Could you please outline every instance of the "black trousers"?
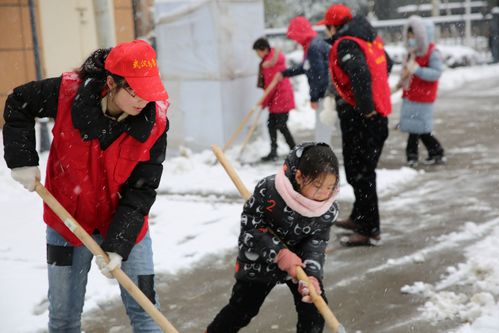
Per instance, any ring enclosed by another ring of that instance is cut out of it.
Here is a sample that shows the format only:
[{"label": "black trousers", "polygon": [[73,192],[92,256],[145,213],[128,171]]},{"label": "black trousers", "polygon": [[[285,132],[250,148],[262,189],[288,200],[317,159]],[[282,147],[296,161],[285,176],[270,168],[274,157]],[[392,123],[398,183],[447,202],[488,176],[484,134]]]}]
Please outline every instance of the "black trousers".
[{"label": "black trousers", "polygon": [[408,161],[413,160],[418,161],[418,150],[419,140],[421,140],[426,148],[427,149],[429,158],[436,157],[442,157],[444,154],[444,150],[441,145],[439,141],[430,133],[423,134],[409,134],[406,149],[406,156]]},{"label": "black trousers", "polygon": [[363,117],[359,112],[348,105],[344,104],[339,107],[337,107],[342,135],[342,141],[344,165],[347,181],[354,189],[355,200],[350,217],[354,223],[359,225],[358,233],[367,236],[377,236],[380,232],[380,226],[377,191],[376,184],[376,174],[375,170],[382,152],[383,146],[385,141],[388,136],[388,119],[378,114],[370,118]]},{"label": "black trousers", "polygon": [[[237,332],[242,328],[248,325],[252,318],[256,316],[266,297],[277,283],[264,283],[243,281],[237,280],[232,290],[232,294],[228,304],[219,312],[211,324],[207,328],[207,333],[233,333]],[[318,333],[323,332],[324,324],[324,319],[313,304],[309,303],[305,303],[301,301],[302,296],[298,293],[298,285],[290,281],[287,284],[294,297],[295,306],[298,316],[297,333]],[[322,284],[320,280],[322,296],[327,302]]]},{"label": "black trousers", "polygon": [[287,126],[288,113],[276,114],[278,113],[269,113],[269,115],[267,123],[269,134],[271,141],[271,150],[276,153],[277,149],[277,130],[279,130],[283,135],[288,145],[291,149],[295,146],[295,142]]}]

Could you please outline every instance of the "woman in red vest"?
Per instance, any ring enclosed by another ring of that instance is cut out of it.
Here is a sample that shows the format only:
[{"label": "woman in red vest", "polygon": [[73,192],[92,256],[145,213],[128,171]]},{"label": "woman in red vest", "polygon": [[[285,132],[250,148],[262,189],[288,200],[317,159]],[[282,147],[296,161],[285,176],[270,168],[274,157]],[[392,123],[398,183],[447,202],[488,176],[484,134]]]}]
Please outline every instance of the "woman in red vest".
[{"label": "woman in red vest", "polygon": [[434,103],[437,96],[438,82],[443,70],[443,61],[433,42],[434,29],[431,21],[424,22],[420,16],[411,16],[404,30],[408,51],[408,58],[404,65],[400,81],[397,86],[403,89],[400,125],[401,131],[409,133],[406,149],[407,165],[413,167],[418,165],[418,144],[420,139],[428,151],[428,158],[422,162],[428,164],[438,164],[445,163],[444,150],[440,143],[432,133],[433,127],[433,115]]},{"label": "woman in red vest", "polygon": [[[162,172],[162,163],[165,159],[167,123],[167,95],[160,78],[154,49],[147,42],[136,40],[119,44],[111,49],[100,49],[94,52],[77,71],[66,73],[59,77],[28,83],[14,89],[6,101],[4,117],[6,122],[3,129],[5,157],[8,167],[12,169],[12,177],[30,191],[34,190],[36,181],[40,179],[39,158],[35,148],[35,117],[54,118],[53,139],[48,157],[45,184],[55,197],[95,239],[108,254],[110,261],[107,265],[102,258],[95,258],[104,276],[112,277],[110,272],[119,266],[156,305],[151,241],[148,231],[148,213],[154,201]],[[47,225],[47,255],[49,290],[49,332],[80,332],[87,277],[91,265],[92,255],[55,214],[49,207],[44,205],[44,220]],[[122,298],[135,332],[160,332],[162,331],[123,288]]]}]

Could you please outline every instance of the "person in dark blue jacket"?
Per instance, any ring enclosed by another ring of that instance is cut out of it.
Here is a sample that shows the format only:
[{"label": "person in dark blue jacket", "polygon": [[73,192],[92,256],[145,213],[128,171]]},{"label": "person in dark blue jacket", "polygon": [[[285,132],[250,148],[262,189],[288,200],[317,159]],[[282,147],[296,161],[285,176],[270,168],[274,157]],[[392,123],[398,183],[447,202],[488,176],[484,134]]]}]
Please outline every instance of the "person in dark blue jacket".
[{"label": "person in dark blue jacket", "polygon": [[323,100],[329,85],[329,71],[328,58],[330,47],[313,29],[309,21],[305,17],[299,16],[292,19],[289,24],[287,34],[288,38],[296,42],[302,46],[304,53],[303,62],[297,66],[289,68],[283,71],[281,76],[275,76],[279,79],[305,74],[307,78],[310,89],[309,91],[311,106],[316,112],[315,142],[325,142],[329,144],[331,140],[332,128],[324,124],[320,121],[319,116],[323,109]]}]

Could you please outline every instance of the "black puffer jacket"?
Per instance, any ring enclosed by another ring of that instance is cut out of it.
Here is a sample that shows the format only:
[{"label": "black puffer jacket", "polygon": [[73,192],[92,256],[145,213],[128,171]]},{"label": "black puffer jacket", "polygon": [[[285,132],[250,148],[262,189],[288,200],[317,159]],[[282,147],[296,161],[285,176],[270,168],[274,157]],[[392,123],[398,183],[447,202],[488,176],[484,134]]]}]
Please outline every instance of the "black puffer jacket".
[{"label": "black puffer jacket", "polygon": [[[241,217],[241,230],[239,238],[239,252],[236,267],[236,279],[266,282],[272,281],[281,282],[285,280],[287,276],[285,272],[280,270],[274,262],[278,252],[286,246],[300,257],[306,266],[305,271],[310,276],[314,276],[321,280],[323,276],[323,267],[325,260],[325,250],[329,239],[330,229],[338,215],[338,208],[335,202],[326,213],[318,217],[305,217],[290,209],[276,190],[274,174],[261,180],[256,186],[253,194],[245,203]],[[286,175],[296,189],[294,176],[304,145],[297,145],[284,161],[288,166]]]}]

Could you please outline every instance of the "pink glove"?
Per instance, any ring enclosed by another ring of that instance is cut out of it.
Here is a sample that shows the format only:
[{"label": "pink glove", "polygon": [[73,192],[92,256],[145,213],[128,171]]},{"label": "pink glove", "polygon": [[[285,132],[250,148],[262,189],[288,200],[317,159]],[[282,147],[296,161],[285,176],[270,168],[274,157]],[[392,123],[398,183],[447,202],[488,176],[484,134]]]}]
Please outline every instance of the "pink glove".
[{"label": "pink glove", "polygon": [[[305,281],[301,280],[300,280],[298,285],[298,289],[299,293],[303,296],[302,301],[306,303],[312,303],[312,300],[310,296],[310,290]],[[308,277],[311,282],[316,293],[320,295],[322,292],[320,285],[317,279],[313,276],[308,276]]]},{"label": "pink glove", "polygon": [[302,260],[294,253],[288,249],[281,249],[276,257],[275,261],[279,268],[280,269],[287,272],[292,278],[296,278],[296,266],[304,267]]}]

